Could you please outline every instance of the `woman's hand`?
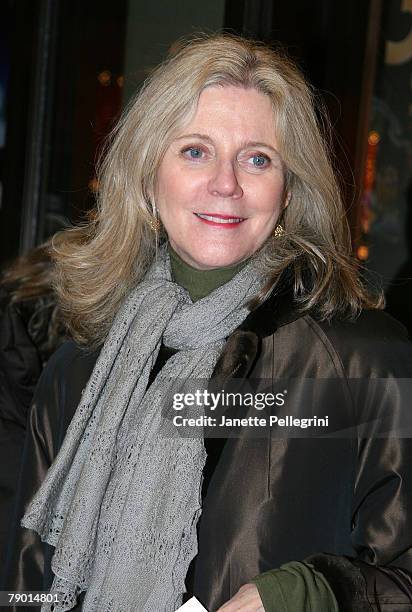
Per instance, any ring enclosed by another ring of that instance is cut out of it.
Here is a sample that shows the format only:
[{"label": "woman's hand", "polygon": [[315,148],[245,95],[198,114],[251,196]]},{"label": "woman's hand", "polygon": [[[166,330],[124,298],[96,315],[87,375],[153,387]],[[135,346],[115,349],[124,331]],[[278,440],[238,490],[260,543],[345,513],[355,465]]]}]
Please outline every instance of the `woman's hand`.
[{"label": "woman's hand", "polygon": [[233,597],[217,610],[217,612],[265,612],[257,587],[253,583],[244,584]]}]

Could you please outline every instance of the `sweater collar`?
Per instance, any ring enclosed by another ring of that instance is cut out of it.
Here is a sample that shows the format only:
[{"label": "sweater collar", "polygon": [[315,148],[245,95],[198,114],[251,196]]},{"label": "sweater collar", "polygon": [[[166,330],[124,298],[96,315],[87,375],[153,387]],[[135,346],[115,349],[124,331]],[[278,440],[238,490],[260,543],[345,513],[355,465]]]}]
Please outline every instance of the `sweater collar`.
[{"label": "sweater collar", "polygon": [[193,303],[204,297],[219,287],[228,282],[245,266],[248,260],[243,261],[234,265],[207,270],[199,270],[188,264],[177,254],[172,247],[168,243],[168,250],[170,258],[172,276],[175,282],[187,290]]},{"label": "sweater collar", "polygon": [[[300,318],[302,314],[299,310],[294,298],[293,285],[293,270],[291,265],[283,271],[279,281],[264,302],[248,315],[238,329],[243,331],[252,332],[261,338],[271,335],[280,327]],[[194,302],[230,280],[238,273],[247,262],[247,260],[231,266],[209,270],[199,270],[184,262],[168,243],[168,251],[170,256],[172,275],[175,281],[186,289]]]}]

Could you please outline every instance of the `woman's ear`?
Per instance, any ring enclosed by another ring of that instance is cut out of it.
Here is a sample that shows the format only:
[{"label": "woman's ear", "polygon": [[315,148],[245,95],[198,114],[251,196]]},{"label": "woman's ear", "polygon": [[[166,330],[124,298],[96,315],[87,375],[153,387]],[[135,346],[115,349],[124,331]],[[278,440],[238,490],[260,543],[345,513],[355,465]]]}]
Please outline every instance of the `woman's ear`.
[{"label": "woman's ear", "polygon": [[288,206],[291,198],[291,192],[289,191],[287,191],[285,195],[284,203],[283,207],[283,211]]}]

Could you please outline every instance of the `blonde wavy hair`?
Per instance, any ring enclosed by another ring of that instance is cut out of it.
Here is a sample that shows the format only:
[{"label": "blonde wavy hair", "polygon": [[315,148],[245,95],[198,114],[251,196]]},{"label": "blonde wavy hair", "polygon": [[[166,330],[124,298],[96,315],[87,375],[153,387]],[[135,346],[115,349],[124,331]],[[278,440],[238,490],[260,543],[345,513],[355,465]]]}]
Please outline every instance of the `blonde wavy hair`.
[{"label": "blonde wavy hair", "polygon": [[290,264],[293,270],[295,296],[303,312],[315,307],[319,318],[327,319],[337,312],[355,316],[361,307],[382,307],[382,297],[372,298],[360,282],[357,268],[351,256],[350,235],[339,189],[331,165],[326,144],[318,125],[312,91],[293,62],[283,54],[261,43],[226,34],[208,35],[200,34],[174,45],[174,53],[154,71],[128,105],[112,133],[98,167],[99,188],[97,206],[84,225],[64,231],[65,240],[59,237],[52,254],[57,266],[56,291],[66,324],[76,342],[94,347],[103,342],[123,298],[143,277],[156,252],[156,235],[150,227],[155,211],[154,195],[157,169],[167,148],[177,133],[194,115],[200,94],[207,86],[228,85],[255,89],[270,97],[272,103],[279,151],[284,163],[286,187],[290,194],[290,203],[281,216],[285,234],[277,240],[270,239],[260,250],[268,280],[266,286],[250,307],[256,307]]}]

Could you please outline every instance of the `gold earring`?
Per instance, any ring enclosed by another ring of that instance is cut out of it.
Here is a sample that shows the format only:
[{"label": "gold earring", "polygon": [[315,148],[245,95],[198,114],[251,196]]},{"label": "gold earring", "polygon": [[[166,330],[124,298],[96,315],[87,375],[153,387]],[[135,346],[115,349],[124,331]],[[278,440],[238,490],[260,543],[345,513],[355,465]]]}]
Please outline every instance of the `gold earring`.
[{"label": "gold earring", "polygon": [[160,230],[161,226],[160,218],[159,220],[157,209],[155,205],[153,203],[152,207],[153,211],[151,215],[150,214],[149,225],[153,232],[157,234]]},{"label": "gold earring", "polygon": [[274,238],[278,238],[282,236],[285,232],[285,231],[282,225],[281,224],[277,224],[273,232],[273,236]]},{"label": "gold earring", "polygon": [[159,232],[161,227],[161,223],[159,219],[156,217],[151,217],[149,221],[150,228],[156,233],[158,233]]}]

